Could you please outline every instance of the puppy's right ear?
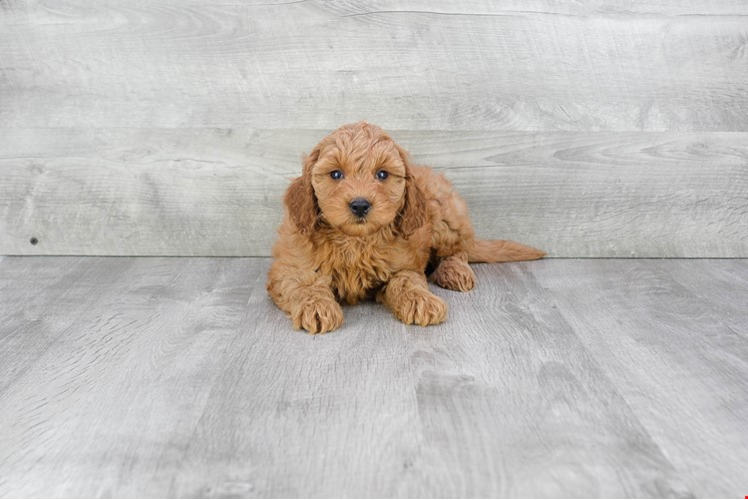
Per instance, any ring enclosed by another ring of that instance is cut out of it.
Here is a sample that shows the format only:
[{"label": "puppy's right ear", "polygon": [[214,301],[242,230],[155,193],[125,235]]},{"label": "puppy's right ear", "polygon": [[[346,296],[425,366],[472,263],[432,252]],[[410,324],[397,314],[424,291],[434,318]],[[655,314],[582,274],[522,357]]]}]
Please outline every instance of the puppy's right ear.
[{"label": "puppy's right ear", "polygon": [[302,175],[293,181],[286,191],[284,198],[284,202],[291,218],[299,230],[301,234],[307,234],[313,230],[317,222],[319,215],[319,211],[311,180],[311,172],[314,165],[319,158],[320,151],[320,147],[315,147],[309,155],[304,159]]}]

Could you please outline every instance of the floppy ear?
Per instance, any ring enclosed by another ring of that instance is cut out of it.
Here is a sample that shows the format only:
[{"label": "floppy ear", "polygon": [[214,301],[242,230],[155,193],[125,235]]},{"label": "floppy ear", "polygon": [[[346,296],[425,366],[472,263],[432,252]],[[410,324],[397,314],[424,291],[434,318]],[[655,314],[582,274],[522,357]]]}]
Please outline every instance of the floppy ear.
[{"label": "floppy ear", "polygon": [[311,180],[311,172],[314,165],[317,161],[319,157],[320,151],[319,147],[315,147],[309,155],[304,159],[302,175],[293,181],[286,191],[284,197],[284,202],[291,218],[299,230],[301,234],[307,234],[314,229],[318,219],[319,211]]},{"label": "floppy ear", "polygon": [[398,216],[397,226],[400,233],[406,240],[419,228],[425,224],[426,220],[426,201],[425,197],[418,186],[413,177],[408,155],[406,151],[396,144],[395,147],[402,159],[405,169],[405,192],[403,205]]}]

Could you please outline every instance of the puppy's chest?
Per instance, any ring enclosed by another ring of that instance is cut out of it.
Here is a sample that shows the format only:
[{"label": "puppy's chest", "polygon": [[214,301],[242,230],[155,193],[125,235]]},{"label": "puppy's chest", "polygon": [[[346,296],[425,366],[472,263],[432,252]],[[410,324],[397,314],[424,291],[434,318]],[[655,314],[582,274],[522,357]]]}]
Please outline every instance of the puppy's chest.
[{"label": "puppy's chest", "polygon": [[379,248],[375,245],[353,241],[334,244],[328,244],[321,254],[319,265],[320,271],[331,277],[333,290],[339,299],[352,304],[368,298],[372,298],[374,292],[389,280],[393,274],[391,253],[389,248]]}]

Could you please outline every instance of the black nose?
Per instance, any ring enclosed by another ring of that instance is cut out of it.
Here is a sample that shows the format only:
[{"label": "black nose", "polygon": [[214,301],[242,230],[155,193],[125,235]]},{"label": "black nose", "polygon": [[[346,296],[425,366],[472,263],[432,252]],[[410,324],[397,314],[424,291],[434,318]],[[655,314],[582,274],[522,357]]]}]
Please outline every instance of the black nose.
[{"label": "black nose", "polygon": [[371,205],[369,201],[363,198],[356,198],[350,202],[350,208],[354,215],[358,217],[363,217],[367,214],[371,207]]}]

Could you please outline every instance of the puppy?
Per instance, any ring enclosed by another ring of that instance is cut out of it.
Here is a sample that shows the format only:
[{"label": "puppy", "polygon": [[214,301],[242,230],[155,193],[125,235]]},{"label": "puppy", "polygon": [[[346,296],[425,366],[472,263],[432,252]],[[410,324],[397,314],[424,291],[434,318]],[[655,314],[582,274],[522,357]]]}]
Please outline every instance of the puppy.
[{"label": "puppy", "polygon": [[366,299],[375,299],[391,310],[405,324],[430,325],[445,321],[447,307],[444,301],[429,291],[426,273],[427,266],[433,269],[429,279],[443,288],[460,291],[471,290],[475,284],[475,276],[467,262],[500,262],[540,259],[544,252],[510,241],[476,239],[466,203],[455,191],[447,179],[426,167],[412,165],[406,152],[379,127],[363,122],[342,126],[321,141],[304,160],[302,175],[291,183],[284,196],[286,211],[273,252],[274,260],[269,271],[267,290],[277,306],[289,315],[295,328],[302,328],[311,333],[324,333],[337,329],[344,322],[340,302],[353,304]]}]

